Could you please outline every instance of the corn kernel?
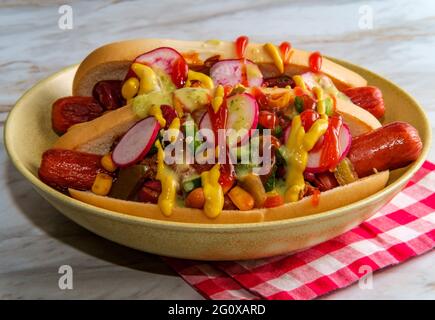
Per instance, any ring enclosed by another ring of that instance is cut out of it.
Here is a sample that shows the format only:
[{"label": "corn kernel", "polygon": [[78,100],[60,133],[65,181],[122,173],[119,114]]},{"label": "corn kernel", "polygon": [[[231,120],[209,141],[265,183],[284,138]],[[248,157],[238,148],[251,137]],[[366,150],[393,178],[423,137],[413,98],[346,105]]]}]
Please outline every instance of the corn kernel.
[{"label": "corn kernel", "polygon": [[103,173],[98,173],[94,182],[92,186],[92,192],[98,195],[105,196],[109,193],[112,185],[112,177],[107,174]]},{"label": "corn kernel", "polygon": [[116,164],[114,163],[112,159],[111,154],[105,154],[101,159],[101,164],[103,168],[110,172],[114,172],[117,168]]}]

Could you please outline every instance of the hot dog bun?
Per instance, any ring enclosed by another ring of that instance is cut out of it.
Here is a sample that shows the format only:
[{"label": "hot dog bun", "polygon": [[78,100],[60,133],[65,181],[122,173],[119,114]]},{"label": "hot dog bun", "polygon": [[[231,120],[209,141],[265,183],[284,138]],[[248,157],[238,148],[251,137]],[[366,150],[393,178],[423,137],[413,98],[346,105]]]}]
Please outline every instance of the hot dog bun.
[{"label": "hot dog bun", "polygon": [[[160,220],[196,223],[247,223],[285,219],[318,213],[340,207],[360,200],[384,188],[389,178],[389,172],[385,171],[360,179],[356,182],[321,193],[319,205],[313,206],[310,196],[294,203],[288,203],[282,206],[268,209],[258,209],[247,211],[224,210],[216,219],[209,219],[201,210],[188,208],[175,208],[172,215],[168,217],[164,216],[157,205],[123,200],[107,197],[99,196],[92,193],[70,189],[70,195],[74,198],[92,205],[109,210],[131,215]],[[123,133],[122,129],[132,125],[137,121],[129,105],[108,113],[94,120],[73,127],[57,141],[54,147],[102,154],[106,154],[115,136]],[[347,121],[352,133],[361,133],[372,130],[381,126],[378,120],[365,110],[347,102],[342,105],[340,112]]]},{"label": "hot dog bun", "polygon": [[56,141],[53,148],[67,149],[102,155],[107,154],[114,141],[125,133],[135,122],[139,120],[134,113],[131,106],[128,105],[113,111],[110,111],[91,121],[77,124],[69,128],[69,130]]},{"label": "hot dog bun", "polygon": [[[186,41],[162,39],[144,39],[140,40],[131,40],[113,43],[98,48],[87,56],[80,65],[73,82],[73,96],[91,96],[93,86],[100,80],[123,80],[132,61],[141,54],[160,47],[170,47],[183,54],[196,52],[200,60],[204,61],[208,58],[219,54],[221,59],[232,59],[237,57],[234,42],[224,41]],[[333,80],[339,90],[351,87],[359,87],[367,85],[367,81],[358,74],[323,57],[321,71]],[[246,58],[258,64],[265,78],[280,75],[271,57],[261,44],[249,43],[246,52]],[[310,53],[302,50],[294,49],[288,64],[285,67],[285,73],[289,75],[299,74],[309,70],[309,59]],[[186,61],[191,65],[199,63],[186,57]]]},{"label": "hot dog bun", "polygon": [[247,211],[224,210],[217,218],[210,219],[199,209],[177,207],[173,209],[172,215],[168,217],[162,214],[158,206],[150,203],[145,203],[122,200],[103,196],[96,195],[92,192],[80,191],[73,189],[69,189],[70,194],[73,198],[97,207],[121,213],[141,217],[160,220],[177,222],[200,223],[226,224],[239,223],[249,223],[287,219],[314,214],[341,207],[357,201],[369,196],[384,188],[388,180],[389,174],[387,170],[358,180],[350,184],[332,189],[321,193],[319,205],[313,206],[311,197],[306,197],[297,202],[291,203],[287,203],[278,207],[263,209],[258,209]]}]

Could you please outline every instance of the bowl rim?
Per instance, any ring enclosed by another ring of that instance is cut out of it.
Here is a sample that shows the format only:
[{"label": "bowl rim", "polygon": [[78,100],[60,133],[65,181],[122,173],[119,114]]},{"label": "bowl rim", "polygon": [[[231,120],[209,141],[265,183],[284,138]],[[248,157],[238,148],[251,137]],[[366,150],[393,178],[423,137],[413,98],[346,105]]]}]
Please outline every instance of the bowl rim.
[{"label": "bowl rim", "polygon": [[23,93],[10,111],[5,122],[3,136],[5,148],[12,162],[19,172],[39,191],[46,193],[62,202],[66,202],[79,210],[84,210],[90,213],[121,222],[135,225],[140,224],[162,229],[179,230],[202,232],[232,232],[236,231],[251,232],[293,227],[319,222],[331,218],[338,218],[350,211],[360,209],[369,203],[376,202],[386,195],[402,187],[423,164],[427,157],[431,144],[432,134],[427,116],[420,104],[405,90],[388,79],[369,70],[340,59],[329,58],[340,64],[354,69],[361,70],[373,77],[380,79],[406,96],[416,107],[416,112],[424,119],[423,128],[426,138],[420,157],[395,181],[381,190],[370,196],[348,205],[307,216],[271,221],[251,223],[219,224],[209,224],[166,221],[134,216],[97,207],[72,198],[48,186],[26,168],[19,158],[13,147],[13,138],[10,134],[10,127],[18,108],[24,107],[26,98],[45,84],[53,79],[78,68],[78,64],[73,65],[63,68],[47,77],[42,79]]}]

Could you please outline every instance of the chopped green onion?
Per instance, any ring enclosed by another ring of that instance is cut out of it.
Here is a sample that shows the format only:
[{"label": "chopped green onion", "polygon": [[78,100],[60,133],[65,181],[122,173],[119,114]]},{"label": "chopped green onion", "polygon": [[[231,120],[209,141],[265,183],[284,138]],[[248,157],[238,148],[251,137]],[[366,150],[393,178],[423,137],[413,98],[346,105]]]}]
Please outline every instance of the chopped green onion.
[{"label": "chopped green onion", "polygon": [[295,108],[298,113],[304,112],[303,111],[304,103],[303,99],[299,96],[296,96],[294,102]]},{"label": "chopped green onion", "polygon": [[277,137],[278,138],[280,138],[282,136],[283,132],[282,127],[278,125],[274,130],[273,133],[273,135]]}]

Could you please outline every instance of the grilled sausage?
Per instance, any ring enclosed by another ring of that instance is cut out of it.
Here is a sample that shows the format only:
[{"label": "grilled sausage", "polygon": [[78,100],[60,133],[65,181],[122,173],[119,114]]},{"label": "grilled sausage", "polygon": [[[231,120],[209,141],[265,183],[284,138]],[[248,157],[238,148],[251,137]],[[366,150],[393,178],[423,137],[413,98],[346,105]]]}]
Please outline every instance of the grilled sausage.
[{"label": "grilled sausage", "polygon": [[351,147],[348,156],[353,165],[355,170],[360,178],[370,175],[377,171],[391,170],[403,167],[416,160],[420,154],[422,149],[422,142],[416,129],[409,124],[402,122],[393,122],[366,134],[353,138]]}]

